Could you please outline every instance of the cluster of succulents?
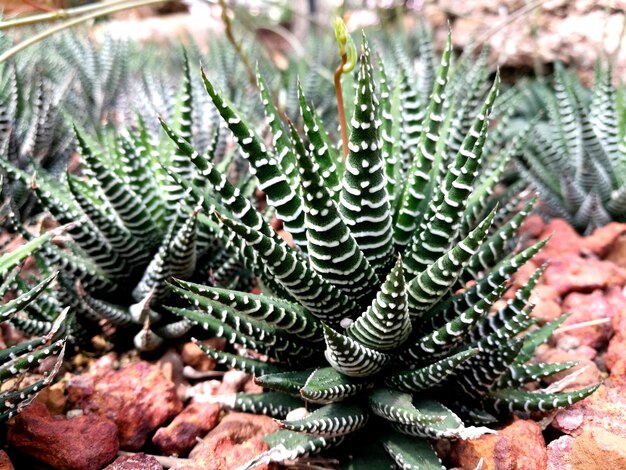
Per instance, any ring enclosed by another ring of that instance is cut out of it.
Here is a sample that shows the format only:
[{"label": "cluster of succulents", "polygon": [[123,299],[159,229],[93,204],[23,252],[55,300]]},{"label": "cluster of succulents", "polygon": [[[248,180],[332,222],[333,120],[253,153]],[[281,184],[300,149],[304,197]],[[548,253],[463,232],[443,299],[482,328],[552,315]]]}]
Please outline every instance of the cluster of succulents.
[{"label": "cluster of succulents", "polygon": [[[285,242],[210,160],[212,155],[198,152],[186,138],[163,122],[164,129],[220,197],[210,201],[200,197],[204,191],[195,190],[196,199],[230,238],[233,246],[256,265],[267,293],[261,295],[179,280],[171,288],[194,308],[173,306],[168,309],[195,325],[271,360],[263,360],[199,346],[217,362],[254,374],[266,393],[237,395],[229,405],[239,410],[263,413],[281,419],[282,430],[265,438],[272,449],[251,463],[291,459],[337,445],[365,428],[372,445],[360,450],[360,459],[369,460],[383,447],[392,461],[403,468],[441,465],[427,438],[473,438],[491,430],[482,426],[514,411],[546,411],[577,402],[596,390],[594,386],[571,392],[528,390],[523,385],[571,368],[574,364],[530,364],[534,349],[546,340],[563,319],[536,328],[529,296],[542,271],[541,267],[501,309],[491,313],[491,307],[504,296],[511,275],[544,245],[542,241],[516,254],[509,252],[517,229],[532,207],[532,200],[518,213],[509,205],[494,207],[490,196],[507,161],[520,150],[524,139],[519,137],[494,157],[483,154],[491,148],[487,132],[499,85],[498,76],[484,98],[480,69],[468,69],[452,78],[450,37],[447,42],[426,108],[406,102],[412,85],[400,74],[392,85],[379,59],[380,101],[368,46],[364,36],[355,90],[348,155],[342,156],[314,110],[300,93],[300,107],[307,144],[294,126],[281,120],[261,79],[258,83],[273,137],[271,150],[205,76],[208,94],[238,143],[276,215],[293,238],[293,247]],[[284,420],[288,413],[306,404],[311,413],[302,419]],[[396,107],[390,97],[397,92]]]},{"label": "cluster of succulents", "polygon": [[547,85],[535,85],[532,91],[547,111],[548,121],[537,124],[525,151],[519,154],[518,165],[521,174],[541,195],[545,211],[552,216],[563,217],[582,233],[587,233],[612,221],[626,221],[626,147],[623,143],[626,128],[619,109],[618,93],[614,86],[610,67],[598,67],[593,88],[590,93],[574,75],[567,72],[561,67],[557,67],[554,80],[554,91]]},{"label": "cluster of succulents", "polygon": [[[490,86],[484,56],[454,61],[449,35],[438,68],[428,30],[419,28],[408,53],[403,38],[382,35],[373,41],[383,52],[374,59],[364,34],[357,72],[343,77],[351,133],[345,154],[336,131],[341,122],[326,73],[309,72],[308,57],[279,72],[260,59],[256,84],[251,84],[236,53],[216,42],[205,57],[192,47],[168,74],[139,71],[129,44],[108,39],[100,48],[67,34],[56,39],[53,54],[34,53],[31,59],[0,69],[0,168],[12,186],[34,195],[40,208],[66,228],[63,242],[47,243],[53,232],[35,239],[18,215],[11,218],[15,230],[30,242],[18,253],[0,258],[1,296],[12,290],[17,297],[1,307],[1,319],[38,338],[0,352],[1,420],[11,416],[52,379],[54,372],[20,389],[20,377],[46,357],[62,354],[67,339],[84,348],[107,325],[115,326],[111,339],[147,351],[192,333],[222,336],[249,356],[198,345],[218,363],[252,373],[265,392],[235,395],[228,406],[278,418],[283,429],[265,438],[271,449],[248,464],[293,459],[339,445],[367,441],[355,461],[393,463],[402,468],[442,467],[430,440],[479,437],[513,412],[547,411],[574,403],[595,391],[595,386],[568,392],[540,388],[541,380],[574,367],[574,363],[546,364],[532,362],[534,351],[566,318],[538,326],[529,297],[544,268],[539,268],[522,288],[505,297],[514,273],[540,250],[545,241],[516,252],[517,230],[535,203],[517,194],[524,181],[496,195],[496,187],[514,156],[522,173],[541,194],[546,205],[585,231],[621,216],[625,195],[622,166],[623,123],[618,117],[610,72],[600,72],[590,100],[572,78],[559,70],[555,95],[545,92],[550,124],[527,123],[515,135],[507,134],[513,100],[496,100],[501,85],[497,74]],[[33,249],[41,279],[19,277],[14,266]],[[62,171],[74,151],[80,156],[80,174]],[[198,81],[190,66],[198,58],[211,67]],[[287,420],[289,413],[306,405],[310,415]],[[314,44],[318,59],[328,62],[329,48]],[[277,218],[293,242],[288,243],[273,227]],[[256,185],[266,195],[267,207],[256,204]],[[50,67],[65,71],[47,80]],[[12,191],[13,208],[19,205],[19,191]],[[260,103],[249,98],[258,87]],[[249,293],[255,283],[262,293]]]},{"label": "cluster of succulents", "polygon": [[[80,130],[75,129],[81,163],[82,175],[68,174],[58,179],[42,170],[32,175],[1,159],[0,165],[10,178],[30,187],[42,208],[60,224],[77,223],[68,228],[69,239],[63,248],[51,245],[42,247],[40,257],[45,271],[59,270],[58,288],[41,296],[41,302],[71,306],[74,320],[71,334],[78,339],[88,339],[100,333],[102,320],[114,325],[122,332],[130,327],[135,334],[135,346],[141,350],[155,349],[166,338],[178,338],[190,329],[191,324],[161,310],[161,306],[169,293],[168,280],[173,277],[215,283],[228,287],[250,285],[250,275],[245,267],[246,261],[228,249],[228,241],[211,222],[199,224],[200,215],[187,196],[190,190],[185,187],[193,180],[195,191],[205,191],[205,185],[188,159],[180,154],[169,139],[158,141],[140,119],[136,129],[124,130],[109,140],[106,147],[98,149]],[[179,131],[188,140],[204,145],[206,140],[194,126],[193,93],[188,64],[185,60],[185,73],[179,103],[175,112]],[[226,169],[232,158],[217,126],[213,126],[208,152]],[[45,334],[52,324],[41,320],[32,307],[33,318],[20,320],[17,327],[30,333]],[[28,238],[31,234],[18,222],[16,229]],[[249,183],[242,186],[243,195],[254,190]],[[207,190],[206,199],[212,198]]]}]

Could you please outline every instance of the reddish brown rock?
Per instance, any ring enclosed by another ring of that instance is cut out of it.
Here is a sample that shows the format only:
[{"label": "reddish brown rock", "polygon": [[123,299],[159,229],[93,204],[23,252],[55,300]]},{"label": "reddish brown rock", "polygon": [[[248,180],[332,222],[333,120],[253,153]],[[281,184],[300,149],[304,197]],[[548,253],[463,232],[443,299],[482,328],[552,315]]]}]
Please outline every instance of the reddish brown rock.
[{"label": "reddish brown rock", "polygon": [[543,300],[534,304],[535,306],[531,313],[531,317],[539,319],[539,324],[542,325],[546,323],[551,322],[561,317],[563,313],[561,306],[558,302],[551,300]]},{"label": "reddish brown rock", "polygon": [[612,246],[610,251],[605,259],[614,263],[623,268],[626,268],[626,235],[620,235]]},{"label": "reddish brown rock", "polygon": [[522,232],[536,241],[551,236],[549,242],[533,260],[538,263],[571,255],[592,254],[601,257],[609,256],[614,250],[620,236],[626,232],[626,224],[613,222],[597,229],[589,236],[583,237],[577,233],[573,227],[565,220],[556,218],[551,220],[546,224],[542,224],[541,219],[536,216],[530,216],[522,227]]},{"label": "reddish brown rock", "polygon": [[626,386],[610,386],[602,385],[589,397],[571,406],[558,411],[551,425],[558,430],[566,434],[577,436],[591,427],[600,427],[618,436],[626,438],[626,421],[624,417],[626,413]]},{"label": "reddish brown rock", "polygon": [[138,453],[133,455],[124,455],[119,457],[111,464],[107,466],[104,470],[162,470],[163,467],[154,456],[148,455],[144,453]]},{"label": "reddish brown rock", "polygon": [[68,398],[75,406],[79,406],[86,413],[95,414],[112,419],[118,425],[121,447],[130,450],[137,450],[143,445],[148,434],[170,418],[178,414],[182,409],[182,403],[176,394],[175,385],[163,375],[159,367],[145,362],[140,362],[115,372],[109,373],[95,379],[90,377],[83,376],[70,380],[68,384]]},{"label": "reddish brown rock", "polygon": [[605,257],[612,251],[619,237],[626,232],[626,224],[613,222],[594,230],[592,234],[583,239],[583,248],[589,251],[600,257]]},{"label": "reddish brown rock", "polygon": [[574,469],[596,470],[617,469],[626,469],[626,438],[618,436],[601,428],[594,427],[584,431],[580,436],[576,437],[572,445],[571,456],[571,462]]},{"label": "reddish brown rock", "polygon": [[[197,370],[202,372],[207,371],[214,370],[217,363],[206,355],[194,342],[188,342],[183,345],[181,352],[182,359],[185,364],[192,367]],[[202,341],[202,343],[216,349],[216,346],[222,346],[218,349],[223,351],[224,345],[223,341],[219,343],[217,341],[210,340],[206,341]],[[210,341],[215,344],[208,343]]]},{"label": "reddish brown rock", "polygon": [[213,454],[215,448],[218,442],[225,438],[233,444],[240,444],[255,437],[261,437],[278,430],[278,425],[273,419],[265,416],[255,415],[244,413],[228,413],[221,421],[191,452],[189,457],[194,460],[210,458]]},{"label": "reddish brown rock", "polygon": [[197,443],[196,439],[202,436],[211,430],[218,424],[222,407],[218,404],[204,403],[191,403],[166,427],[158,429],[152,440],[161,450],[164,455],[183,455]]},{"label": "reddish brown rock", "polygon": [[60,416],[51,416],[43,403],[33,403],[16,418],[14,424],[9,428],[8,439],[9,445],[16,450],[26,455],[34,458],[58,470],[98,470],[113,460],[116,456],[119,448],[119,444],[116,425],[110,420],[99,416],[81,416],[70,419]]},{"label": "reddish brown rock", "polygon": [[573,443],[575,439],[573,436],[565,435],[549,443],[547,449],[548,459],[547,466],[547,470],[574,470],[571,461],[571,455]]},{"label": "reddish brown rock", "polygon": [[615,332],[618,333],[626,334],[626,296],[623,291],[623,287],[619,286],[613,286],[606,291],[606,299],[613,308],[614,310],[614,315],[612,318],[612,325]]},{"label": "reddish brown rock", "polygon": [[8,455],[4,450],[0,450],[0,470],[14,470],[14,467]]},{"label": "reddish brown rock", "polygon": [[620,286],[626,284],[626,271],[613,263],[608,261],[604,261],[593,258],[584,258],[574,255],[568,255],[566,256],[556,257],[552,259],[544,274],[544,282],[549,285],[553,286],[561,296],[573,291],[584,292],[590,292],[597,289],[602,289],[611,286]]},{"label": "reddish brown rock", "polygon": [[555,218],[551,220],[544,226],[544,231],[537,237],[537,241],[550,237],[549,241],[533,259],[534,262],[540,265],[546,262],[570,256],[576,256],[580,254],[583,243],[583,238],[573,228],[568,222],[562,219]]},{"label": "reddish brown rock", "polygon": [[[213,470],[230,470],[238,468],[242,465],[269,449],[269,446],[259,437],[254,437],[238,444],[227,436],[223,436],[218,439],[214,440],[212,448],[207,448],[201,455],[194,458],[193,464],[183,464],[180,466],[175,466],[170,470],[200,470],[209,468]],[[274,463],[255,466],[255,470],[274,470],[278,469],[278,464]]]},{"label": "reddish brown rock", "polygon": [[532,317],[540,319],[542,324],[555,320],[561,316],[562,312],[560,296],[554,287],[546,284],[537,284],[531,294],[529,301],[535,306],[531,314]]},{"label": "reddish brown rock", "polygon": [[614,314],[612,318],[612,325],[614,334],[609,343],[604,359],[606,367],[611,371],[611,379],[622,381],[626,379],[624,375],[624,365],[626,362],[626,298],[620,288],[612,288],[607,293],[605,297],[614,310]]},{"label": "reddish brown rock", "polygon": [[621,333],[617,333],[610,341],[604,357],[605,364],[608,370],[611,371],[611,375],[617,374],[616,366],[621,362],[626,362],[626,336]]},{"label": "reddish brown rock", "polygon": [[541,469],[547,468],[547,454],[545,442],[540,428],[534,421],[517,420],[494,434],[487,434],[473,440],[460,440],[453,445],[449,457],[452,465],[467,469],[475,469],[482,457],[483,460],[483,470],[516,469],[520,470]]},{"label": "reddish brown rock", "polygon": [[67,400],[65,394],[65,382],[58,382],[44,389],[36,396],[35,401],[44,403],[49,411],[53,415],[61,414],[64,412]]},{"label": "reddish brown rock", "polygon": [[519,230],[519,234],[534,239],[538,239],[545,230],[545,223],[542,217],[536,214],[530,214],[525,220]]},{"label": "reddish brown rock", "polygon": [[173,349],[168,349],[159,359],[157,363],[163,374],[167,379],[178,384],[184,380],[183,371],[184,363],[179,353]]},{"label": "reddish brown rock", "polygon": [[[626,359],[620,359],[612,364],[610,372],[610,382],[612,386],[621,387],[626,387]],[[626,343],[624,346],[626,347]]]},{"label": "reddish brown rock", "polygon": [[536,350],[535,359],[536,362],[550,363],[571,362],[569,361],[578,362],[576,366],[560,373],[544,379],[545,383],[552,383],[562,379],[574,372],[579,370],[584,369],[564,390],[575,390],[584,387],[596,384],[602,380],[602,374],[593,360],[596,354],[595,350],[591,348],[582,346],[567,351],[559,348],[554,348],[547,345],[542,345]]},{"label": "reddish brown rock", "polygon": [[[555,332],[554,337],[557,340],[564,336],[571,336],[576,338],[579,342],[579,344],[589,346],[593,348],[598,349],[606,345],[613,332],[611,320],[616,314],[615,310],[612,305],[608,302],[603,292],[598,289],[591,294],[571,293],[564,299],[562,307],[564,312],[571,314],[559,328],[562,332]],[[595,324],[592,322],[606,320],[605,322]]]}]

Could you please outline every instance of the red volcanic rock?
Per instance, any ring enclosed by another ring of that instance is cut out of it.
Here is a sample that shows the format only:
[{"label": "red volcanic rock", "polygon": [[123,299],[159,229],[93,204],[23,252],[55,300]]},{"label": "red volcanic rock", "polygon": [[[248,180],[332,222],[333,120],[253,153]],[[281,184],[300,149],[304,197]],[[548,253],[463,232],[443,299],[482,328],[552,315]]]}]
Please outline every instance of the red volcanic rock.
[{"label": "red volcanic rock", "polygon": [[584,238],[582,245],[585,249],[600,257],[604,257],[612,251],[619,237],[626,232],[626,224],[613,222],[602,227],[598,228],[590,235]]},{"label": "red volcanic rock", "polygon": [[154,456],[147,455],[143,453],[138,453],[133,455],[126,455],[118,457],[113,463],[107,466],[104,470],[162,470],[163,467]]},{"label": "red volcanic rock", "polygon": [[544,282],[549,285],[553,286],[560,295],[563,295],[573,291],[584,292],[590,292],[594,290],[616,285],[620,286],[626,284],[626,271],[611,262],[599,260],[592,258],[584,258],[574,255],[568,255],[553,258],[546,270],[544,274]]},{"label": "red volcanic rock", "polygon": [[239,444],[255,437],[261,437],[278,430],[278,425],[273,419],[266,416],[243,413],[228,413],[221,421],[190,453],[190,458],[195,459],[199,459],[205,456],[210,455],[217,441],[225,437],[235,444]]},{"label": "red volcanic rock", "polygon": [[547,454],[545,442],[540,428],[534,421],[517,420],[494,434],[487,434],[472,440],[460,440],[453,444],[449,456],[452,465],[465,469],[472,469],[476,468],[481,458],[483,459],[483,470],[514,469],[545,469],[547,464]]},{"label": "red volcanic rock", "polygon": [[99,470],[116,457],[119,447],[119,443],[116,426],[111,420],[98,416],[81,416],[69,419],[61,416],[51,416],[43,403],[34,403],[16,417],[14,424],[9,428],[8,441],[10,446],[20,452],[36,459],[58,470]]},{"label": "red volcanic rock", "polygon": [[592,470],[621,469],[626,468],[626,438],[618,436],[599,427],[591,427],[576,437],[565,435],[550,443],[548,447],[548,461],[547,470],[573,470],[577,469]]},{"label": "red volcanic rock", "polygon": [[552,286],[545,284],[539,284],[534,287],[529,300],[534,306],[531,315],[533,317],[541,320],[541,324],[553,321],[560,317],[562,312],[560,297],[556,289]]},{"label": "red volcanic rock", "polygon": [[590,235],[586,237],[580,236],[567,221],[558,218],[550,220],[547,224],[542,225],[536,216],[530,216],[522,227],[522,232],[535,240],[551,237],[547,244],[534,258],[535,262],[540,264],[551,259],[556,259],[572,255],[591,254],[601,257],[605,257],[613,251],[619,237],[626,232],[626,224],[618,223],[611,223],[597,229]]},{"label": "red volcanic rock", "polygon": [[[571,293],[564,300],[562,306],[563,311],[571,314],[559,328],[567,331],[555,333],[553,338],[558,339],[564,336],[572,336],[576,338],[580,344],[592,347],[596,349],[606,345],[613,332],[611,321],[616,314],[614,307],[607,300],[603,292],[598,289],[591,294]],[[576,325],[581,325],[579,328],[567,329]],[[605,322],[593,324],[594,321],[604,321]],[[592,323],[585,326],[581,326],[587,323]]]},{"label": "red volcanic rock", "polygon": [[558,430],[566,434],[577,436],[591,427],[600,427],[618,436],[626,438],[626,422],[624,418],[626,414],[626,385],[616,385],[609,386],[602,385],[589,397],[571,406],[558,411],[551,425]]},{"label": "red volcanic rock", "polygon": [[[204,453],[194,459],[194,466],[172,467],[172,470],[181,470],[185,469],[192,470],[210,469],[215,470],[230,470],[238,468],[247,462],[269,449],[269,446],[259,437],[254,437],[241,443],[236,443],[226,436],[213,441],[213,446],[206,449]],[[279,464],[275,463],[254,466],[255,470],[277,470]]]},{"label": "red volcanic rock", "polygon": [[76,406],[80,406],[86,414],[95,414],[112,419],[118,425],[121,447],[130,450],[136,450],[142,447],[148,434],[168,419],[182,411],[182,403],[177,396],[174,383],[165,377],[159,367],[145,362],[139,362],[116,372],[112,372],[96,378],[81,376],[70,380],[68,384],[68,400]]},{"label": "red volcanic rock", "polygon": [[[210,371],[214,369],[216,365],[215,361],[207,356],[195,343],[189,342],[184,345],[181,352],[181,356],[184,363],[199,371]],[[226,342],[224,338],[214,338],[201,341],[201,343],[209,347],[222,351],[224,350]]]},{"label": "red volcanic rock", "polygon": [[537,241],[550,237],[548,242],[532,260],[539,265],[543,264],[544,262],[572,255],[579,255],[583,246],[583,239],[568,222],[562,219],[555,218],[551,220],[544,226],[544,231],[537,237]]},{"label": "red volcanic rock", "polygon": [[626,469],[626,438],[618,436],[604,429],[596,427],[586,430],[573,441],[571,460],[573,469],[597,470],[616,469]]},{"label": "red volcanic rock", "polygon": [[191,403],[166,427],[158,429],[152,440],[154,444],[160,448],[164,455],[181,455],[185,453],[195,445],[198,437],[202,436],[212,429],[218,424],[222,407],[218,404],[204,403]]}]

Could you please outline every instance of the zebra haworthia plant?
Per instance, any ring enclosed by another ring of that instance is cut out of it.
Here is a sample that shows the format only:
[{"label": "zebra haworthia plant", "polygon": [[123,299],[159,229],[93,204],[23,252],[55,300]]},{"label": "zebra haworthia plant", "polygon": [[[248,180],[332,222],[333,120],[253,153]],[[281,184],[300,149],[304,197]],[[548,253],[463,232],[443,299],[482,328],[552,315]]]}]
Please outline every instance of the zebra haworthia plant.
[{"label": "zebra haworthia plant", "polygon": [[[65,347],[65,340],[59,333],[66,311],[59,316],[58,321],[45,337],[36,337],[16,345],[7,347],[0,352],[0,422],[10,419],[30,403],[37,393],[47,386],[54,378],[62,360]],[[51,231],[10,252],[6,253],[0,257],[0,299],[4,299],[13,284],[20,281],[18,277],[19,265],[23,259],[32,254],[48,241],[57,232]],[[39,297],[54,279],[55,273],[42,280],[35,286],[7,302],[3,300],[0,306],[0,321],[5,322],[24,314],[24,310]],[[45,358],[59,356],[55,366],[41,378],[32,378],[26,376],[36,369]]]},{"label": "zebra haworthia plant", "polygon": [[626,127],[620,113],[616,90],[612,82],[611,67],[605,68],[598,66],[595,83],[590,95],[574,75],[568,74],[562,67],[558,67],[555,74],[554,91],[544,87],[535,90],[548,112],[548,122],[536,127],[534,138],[529,140],[528,149],[520,154],[518,164],[522,174],[539,192],[549,214],[566,218],[579,232],[588,234],[596,228],[613,221],[626,222],[626,146],[624,142]]},{"label": "zebra haworthia plant", "polygon": [[[272,151],[204,76],[207,91],[240,146],[276,214],[293,237],[295,246],[289,246],[226,178],[180,134],[163,122],[164,129],[222,197],[202,202],[236,247],[256,264],[267,294],[257,295],[178,280],[172,289],[196,308],[171,307],[171,311],[233,343],[271,358],[265,361],[199,346],[216,361],[253,374],[267,392],[237,395],[229,404],[236,409],[267,414],[279,419],[283,429],[265,438],[272,449],[252,463],[291,459],[336,445],[366,428],[375,444],[357,450],[367,459],[380,448],[401,468],[442,467],[427,438],[473,438],[491,430],[482,425],[512,411],[545,411],[571,404],[591,394],[596,386],[570,392],[530,391],[523,386],[569,368],[574,364],[529,364],[536,346],[547,340],[562,319],[535,329],[529,297],[542,268],[495,313],[492,308],[505,292],[511,275],[543,246],[543,242],[511,255],[509,242],[533,204],[531,200],[519,214],[492,206],[489,196],[508,157],[519,150],[521,140],[516,138],[484,175],[480,172],[489,156],[484,155],[489,121],[499,86],[498,76],[482,101],[459,98],[454,89],[480,95],[481,86],[452,86],[451,40],[446,45],[410,158],[399,157],[410,135],[399,131],[412,116],[395,113],[378,100],[370,51],[364,36],[358,72],[347,157],[344,163],[312,107],[300,96],[307,145],[296,129],[281,120],[261,79],[259,86],[273,137]],[[400,75],[394,85],[385,79],[383,63],[379,63],[382,94],[394,93],[412,83]],[[306,403],[311,413],[302,419],[285,420],[287,414]],[[460,145],[453,144],[456,134],[462,135]],[[457,118],[472,113],[473,119]]]},{"label": "zebra haworthia plant", "polygon": [[[48,334],[54,318],[50,316],[50,306],[70,305],[74,314],[70,334],[80,343],[102,333],[102,320],[116,326],[120,337],[130,332],[138,349],[149,350],[158,347],[164,339],[177,338],[190,331],[191,323],[160,308],[170,292],[166,281],[171,277],[207,282],[212,281],[226,287],[247,287],[250,280],[241,258],[225,247],[229,241],[218,226],[209,222],[198,225],[199,209],[187,205],[188,185],[195,181],[194,190],[208,201],[213,197],[204,187],[193,164],[167,138],[159,142],[140,118],[136,129],[119,133],[101,145],[102,151],[79,130],[75,130],[77,145],[81,160],[82,176],[68,174],[58,179],[42,171],[33,176],[0,158],[0,166],[13,179],[30,186],[42,207],[61,224],[76,222],[66,231],[70,237],[62,248],[50,244],[41,249],[40,258],[46,269],[60,271],[55,290],[45,292],[28,307],[31,317],[12,320],[17,327],[31,334]],[[193,117],[193,93],[188,64],[185,59],[185,74],[178,104],[178,131],[192,141],[197,137]],[[209,153],[221,160],[227,147],[215,125]],[[31,235],[18,223],[17,227],[26,238]],[[231,159],[226,159],[221,164],[225,169]]]}]

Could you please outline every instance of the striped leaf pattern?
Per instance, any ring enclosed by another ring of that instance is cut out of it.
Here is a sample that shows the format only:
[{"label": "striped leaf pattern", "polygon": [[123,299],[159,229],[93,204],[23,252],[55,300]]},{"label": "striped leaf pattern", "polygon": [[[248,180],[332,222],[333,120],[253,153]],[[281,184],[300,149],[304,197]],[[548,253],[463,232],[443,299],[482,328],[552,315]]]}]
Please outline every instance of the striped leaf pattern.
[{"label": "striped leaf pattern", "polygon": [[522,176],[539,194],[546,207],[547,214],[565,218],[580,232],[586,234],[612,221],[623,222],[626,205],[625,172],[626,153],[619,140],[624,134],[624,121],[619,119],[617,114],[618,100],[610,66],[599,65],[596,72],[595,82],[592,90],[586,90],[577,78],[565,71],[562,66],[557,67],[553,87],[536,85],[535,95],[540,99],[539,105],[548,109],[547,121],[540,122],[523,152],[518,152],[516,162]]},{"label": "striped leaf pattern", "polygon": [[342,187],[339,199],[339,207],[342,218],[350,230],[359,247],[372,267],[377,270],[384,270],[392,259],[393,247],[391,233],[392,221],[385,177],[384,163],[381,156],[381,142],[379,134],[380,121],[378,117],[378,100],[375,93],[370,60],[370,51],[364,37],[364,46],[361,58],[354,114],[351,120],[352,131],[350,135],[349,152],[346,161]]},{"label": "striped leaf pattern", "polygon": [[[492,194],[507,163],[527,142],[521,135],[507,147],[490,141],[487,133],[499,88],[498,75],[489,90],[475,81],[488,75],[481,63],[459,65],[466,77],[455,77],[450,36],[436,75],[430,69],[415,87],[409,64],[397,65],[392,74],[381,68],[379,85],[385,102],[379,102],[371,53],[364,36],[350,121],[349,151],[344,163],[337,155],[334,133],[327,133],[318,113],[306,100],[301,87],[297,92],[303,127],[283,119],[263,78],[257,78],[276,158],[230,105],[206,82],[208,92],[254,169],[270,167],[278,185],[296,190],[303,219],[302,234],[294,234],[293,246],[281,239],[260,212],[228,180],[222,172],[175,131],[164,125],[166,132],[197,167],[218,196],[202,208],[217,215],[211,219],[214,229],[241,253],[254,253],[248,259],[261,282],[274,291],[261,296],[180,281],[173,290],[194,308],[170,308],[194,324],[239,345],[270,357],[269,363],[203,347],[209,356],[221,363],[257,375],[257,383],[270,390],[251,401],[250,396],[231,406],[277,416],[301,398],[312,412],[304,418],[280,422],[285,429],[266,438],[271,450],[246,465],[303,455],[340,442],[332,440],[368,427],[374,418],[381,428],[369,433],[384,446],[392,462],[426,462],[433,467],[441,464],[424,438],[472,439],[492,430],[465,425],[454,410],[466,411],[459,403],[469,399],[475,416],[505,409],[519,409],[521,400],[538,410],[539,404],[509,391],[567,369],[570,365],[527,365],[534,349],[555,329],[528,330],[536,322],[530,316],[529,296],[541,273],[541,269],[495,313],[493,307],[510,287],[509,278],[545,244],[545,240],[518,253],[511,253],[517,230],[533,205],[519,197],[498,206]],[[548,393],[555,408],[583,398],[593,391],[589,388],[567,396]],[[416,440],[419,454],[409,453],[408,441]],[[269,197],[270,212],[280,212],[275,198]],[[424,46],[423,63],[431,63],[429,48]],[[550,404],[543,399],[540,407],[546,411]],[[260,182],[272,180],[256,172]],[[514,207],[526,203],[520,213]],[[437,402],[429,397],[435,389]]]}]

